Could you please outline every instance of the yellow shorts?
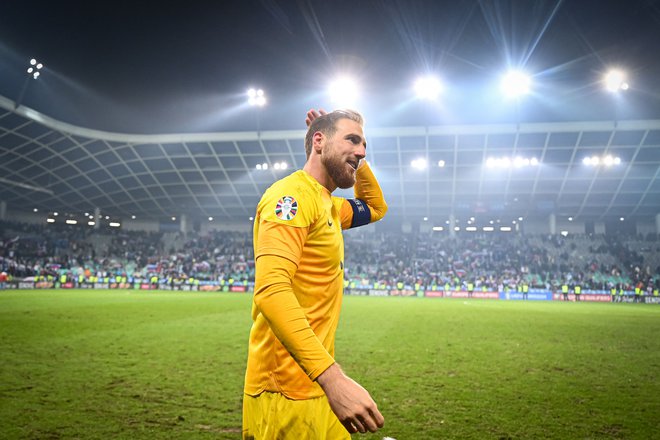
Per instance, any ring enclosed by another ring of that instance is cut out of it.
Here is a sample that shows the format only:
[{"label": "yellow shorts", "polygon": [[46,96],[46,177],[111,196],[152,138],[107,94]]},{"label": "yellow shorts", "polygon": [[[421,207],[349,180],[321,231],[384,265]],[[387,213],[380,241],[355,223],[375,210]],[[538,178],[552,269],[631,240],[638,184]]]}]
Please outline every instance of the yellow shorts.
[{"label": "yellow shorts", "polygon": [[340,440],[351,439],[350,435],[332,411],[325,395],[320,397],[303,400],[291,400],[278,393],[264,392],[255,398],[244,393],[243,406],[243,425],[242,436],[243,440]]}]

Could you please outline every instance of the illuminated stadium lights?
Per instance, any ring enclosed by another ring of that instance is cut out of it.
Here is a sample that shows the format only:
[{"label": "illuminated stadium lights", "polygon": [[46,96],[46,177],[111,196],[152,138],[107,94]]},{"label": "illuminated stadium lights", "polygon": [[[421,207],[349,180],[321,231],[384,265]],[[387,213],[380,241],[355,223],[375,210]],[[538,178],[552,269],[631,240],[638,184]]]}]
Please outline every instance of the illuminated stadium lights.
[{"label": "illuminated stadium lights", "polygon": [[622,223],[625,219],[624,217],[620,217],[619,219]]},{"label": "illuminated stadium lights", "polygon": [[620,90],[628,90],[629,85],[626,81],[626,76],[624,72],[617,69],[613,69],[608,72],[605,76],[603,81],[606,89],[611,92],[617,92]]},{"label": "illuminated stadium lights", "polygon": [[263,107],[266,103],[266,99],[263,89],[257,89],[251,88],[247,91],[248,99],[248,104],[252,106]]},{"label": "illuminated stadium lights", "polygon": [[616,157],[609,155],[603,157],[595,156],[590,156],[584,157],[582,161],[584,165],[589,166],[595,166],[604,165],[605,167],[609,167],[619,165],[621,161],[620,157]]},{"label": "illuminated stadium lights", "polygon": [[55,219],[52,218],[48,218],[46,219],[47,223],[55,223]]},{"label": "illuminated stadium lights", "polygon": [[209,222],[212,222],[214,218],[211,216],[209,216],[208,219]]},{"label": "illuminated stadium lights", "polygon": [[135,215],[131,215],[131,219],[135,220],[136,218],[136,216]]},{"label": "illuminated stadium lights", "polygon": [[112,227],[119,227],[122,225],[118,222],[109,222],[109,226]]},{"label": "illuminated stadium lights", "polygon": [[573,217],[568,217],[568,221],[571,222],[573,221]]},{"label": "illuminated stadium lights", "polygon": [[456,226],[454,227],[454,231],[460,231],[460,227]]},{"label": "illuminated stadium lights", "polygon": [[446,164],[444,160],[439,160],[438,163],[438,167],[442,168],[445,167]]},{"label": "illuminated stadium lights", "polygon": [[411,166],[416,169],[421,170],[425,169],[427,166],[427,160],[424,158],[419,158],[411,161]]},{"label": "illuminated stadium lights", "polygon": [[250,216],[252,217],[249,217],[249,221],[254,221],[254,217]]},{"label": "illuminated stadium lights", "polygon": [[501,228],[500,226],[500,231],[505,232],[509,232],[513,229],[511,227],[507,226],[502,226]]},{"label": "illuminated stadium lights", "polygon": [[94,226],[96,223],[93,221],[89,221],[86,223],[90,226]]},{"label": "illuminated stadium lights", "polygon": [[77,220],[72,219],[68,219],[64,222],[67,224],[72,225],[76,225],[78,223]]},{"label": "illuminated stadium lights", "polygon": [[494,231],[494,227],[490,226],[485,226],[484,228],[483,226],[483,231],[486,232],[492,232]]},{"label": "illuminated stadium lights", "polygon": [[435,226],[431,229],[434,231],[443,231],[444,229],[444,227],[440,226]]},{"label": "illuminated stadium lights", "polygon": [[273,164],[274,169],[277,170],[285,170],[288,168],[288,164],[285,162],[277,162]]},{"label": "illuminated stadium lights", "polygon": [[531,166],[538,166],[539,162],[537,158],[533,157],[529,158],[518,156],[511,158],[506,156],[497,158],[495,157],[489,157],[486,162],[486,166],[489,168],[505,168],[514,167],[519,168]]},{"label": "illuminated stadium lights", "polygon": [[57,212],[53,212],[53,216],[57,216],[60,214]]},{"label": "illuminated stadium lights", "polygon": [[564,230],[563,229],[560,233],[560,235],[564,236],[564,237],[568,236],[568,231]]},{"label": "illuminated stadium lights", "polygon": [[469,226],[465,228],[466,231],[471,232],[475,232],[477,231],[477,227],[473,226]]},{"label": "illuminated stadium lights", "polygon": [[350,106],[354,104],[357,99],[358,93],[358,89],[356,83],[351,78],[345,77],[340,77],[331,83],[328,89],[328,93],[332,102],[340,106]]},{"label": "illuminated stadium lights", "polygon": [[415,81],[414,87],[415,93],[418,99],[432,101],[436,100],[443,90],[443,85],[437,77],[431,76],[420,77],[420,78]]},{"label": "illuminated stadium lights", "polygon": [[30,60],[30,65],[27,70],[27,73],[31,75],[33,79],[37,79],[40,75],[40,71],[43,67],[43,64],[38,62],[38,61],[34,58]]},{"label": "illuminated stadium lights", "polygon": [[518,221],[523,221],[523,217],[518,217]]},{"label": "illuminated stadium lights", "polygon": [[33,212],[37,213],[35,212],[38,212],[38,210],[39,209],[35,208],[34,207]]},{"label": "illuminated stadium lights", "polygon": [[172,216],[171,219],[172,221],[176,221],[176,217],[174,216]]},{"label": "illuminated stadium lights", "polygon": [[428,221],[428,217],[423,217],[423,221],[426,221],[424,222]]},{"label": "illuminated stadium lights", "polygon": [[524,72],[516,70],[512,70],[507,72],[502,79],[501,85],[501,89],[505,96],[511,98],[515,98],[529,93],[531,86],[531,78]]}]

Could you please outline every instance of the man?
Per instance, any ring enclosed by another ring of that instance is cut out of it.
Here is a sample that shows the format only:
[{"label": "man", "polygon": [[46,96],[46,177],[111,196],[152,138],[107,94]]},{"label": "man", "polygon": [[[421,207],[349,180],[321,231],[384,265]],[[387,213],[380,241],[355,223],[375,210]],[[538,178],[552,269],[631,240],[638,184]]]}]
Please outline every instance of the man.
[{"label": "man", "polygon": [[[380,220],[388,209],[381,190],[365,159],[366,147],[361,114],[351,111],[318,112],[311,110],[307,115],[308,130],[305,140],[307,160],[303,168],[273,184],[264,194],[258,206],[254,224],[255,287],[243,407],[243,439],[350,439],[350,432],[376,432],[385,421],[368,392],[344,373],[334,359],[334,344],[342,298],[344,253],[342,230]],[[354,187],[355,199],[344,199],[330,195],[337,188]]]}]

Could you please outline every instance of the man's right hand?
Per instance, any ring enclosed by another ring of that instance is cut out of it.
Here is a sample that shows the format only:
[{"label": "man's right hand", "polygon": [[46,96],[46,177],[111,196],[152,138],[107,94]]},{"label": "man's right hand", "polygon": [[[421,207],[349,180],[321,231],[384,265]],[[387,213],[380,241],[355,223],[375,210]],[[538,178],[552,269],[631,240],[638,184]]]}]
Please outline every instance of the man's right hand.
[{"label": "man's right hand", "polygon": [[384,425],[384,419],[376,404],[367,391],[359,384],[344,374],[339,365],[335,363],[331,366],[318,377],[317,381],[324,391],[333,411],[349,433],[359,432],[364,433],[368,431],[375,432]]}]

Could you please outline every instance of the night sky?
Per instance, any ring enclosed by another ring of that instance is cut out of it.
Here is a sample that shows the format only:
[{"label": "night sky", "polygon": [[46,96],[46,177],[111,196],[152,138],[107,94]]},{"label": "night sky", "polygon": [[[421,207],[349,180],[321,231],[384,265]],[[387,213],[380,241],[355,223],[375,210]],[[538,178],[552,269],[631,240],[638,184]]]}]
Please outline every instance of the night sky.
[{"label": "night sky", "polygon": [[[330,80],[340,73],[351,74],[361,85],[361,99],[354,107],[364,112],[369,126],[392,126],[660,118],[660,0],[473,1],[273,0],[224,2],[78,1],[5,1],[0,3],[0,94],[16,102],[26,81],[28,61],[34,57],[47,66],[41,78],[28,82],[22,103],[61,121],[96,129],[132,133],[197,132],[298,129],[304,127],[304,112],[311,107],[333,108],[325,91]],[[496,92],[498,78],[508,65],[521,66],[534,76],[533,94],[516,103],[504,102]],[[412,84],[419,73],[437,73],[448,87],[438,103],[423,103],[412,99]],[[604,92],[598,80],[612,65],[627,69],[631,89],[617,97]],[[245,91],[251,86],[264,88],[269,104],[261,109],[247,107]]]}]

